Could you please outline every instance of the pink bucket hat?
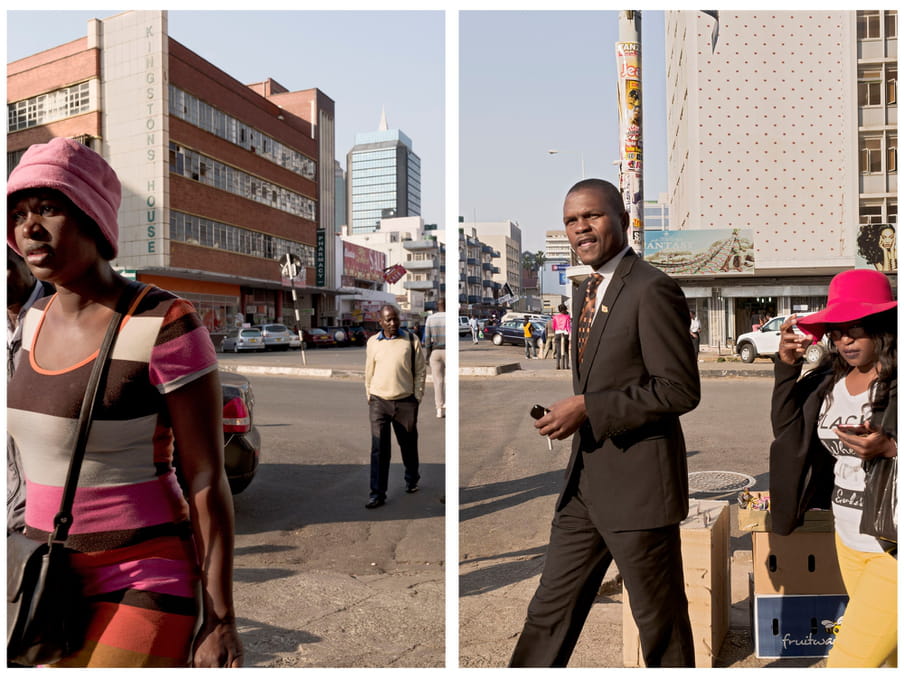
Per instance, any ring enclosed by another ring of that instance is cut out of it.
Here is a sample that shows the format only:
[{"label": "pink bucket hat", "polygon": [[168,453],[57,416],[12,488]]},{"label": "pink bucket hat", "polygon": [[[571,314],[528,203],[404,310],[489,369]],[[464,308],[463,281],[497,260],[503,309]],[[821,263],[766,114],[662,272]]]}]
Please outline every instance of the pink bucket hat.
[{"label": "pink bucket hat", "polygon": [[825,309],[799,319],[798,324],[799,328],[817,337],[821,337],[825,333],[827,324],[843,324],[896,308],[897,303],[893,298],[890,282],[887,277],[878,271],[870,269],[854,269],[837,274],[830,283],[828,293],[828,301]]},{"label": "pink bucket hat", "polygon": [[[30,146],[8,178],[7,187],[7,196],[26,189],[49,188],[62,192],[80,209],[96,222],[102,235],[112,248],[113,256],[118,252],[118,230],[117,214],[121,199],[121,184],[115,172],[102,156],[76,141],[66,138],[55,138],[45,144],[37,144]],[[8,226],[8,244],[21,255],[16,244],[13,229]]]}]

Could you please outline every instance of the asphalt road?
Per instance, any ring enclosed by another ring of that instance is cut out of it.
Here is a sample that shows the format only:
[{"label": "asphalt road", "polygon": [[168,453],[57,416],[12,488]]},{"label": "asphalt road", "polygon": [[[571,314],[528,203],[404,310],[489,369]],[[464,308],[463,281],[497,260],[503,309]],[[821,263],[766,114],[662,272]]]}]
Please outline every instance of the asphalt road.
[{"label": "asphalt road", "polygon": [[236,526],[235,596],[238,620],[249,667],[436,667],[444,665],[445,602],[444,589],[444,464],[442,420],[437,420],[430,406],[421,411],[420,426],[421,492],[409,495],[404,492],[403,469],[395,441],[387,505],[373,511],[363,508],[369,493],[369,422],[362,382],[358,380],[251,376],[256,398],[255,419],[262,435],[262,466],[248,489],[235,497]]}]

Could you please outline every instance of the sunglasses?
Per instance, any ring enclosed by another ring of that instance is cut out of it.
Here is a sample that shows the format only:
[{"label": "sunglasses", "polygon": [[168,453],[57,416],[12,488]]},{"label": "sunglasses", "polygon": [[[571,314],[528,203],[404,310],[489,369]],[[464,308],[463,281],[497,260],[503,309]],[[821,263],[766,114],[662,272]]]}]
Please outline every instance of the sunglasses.
[{"label": "sunglasses", "polygon": [[844,327],[833,327],[827,330],[827,334],[832,341],[839,341],[843,336],[847,336],[852,339],[859,339],[864,337],[867,335],[865,327],[859,324],[855,324]]}]

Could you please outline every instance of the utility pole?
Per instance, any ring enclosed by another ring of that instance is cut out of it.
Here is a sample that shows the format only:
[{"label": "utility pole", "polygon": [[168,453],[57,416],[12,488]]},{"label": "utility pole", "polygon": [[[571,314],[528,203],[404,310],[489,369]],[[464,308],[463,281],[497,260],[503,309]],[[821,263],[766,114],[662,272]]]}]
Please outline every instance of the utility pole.
[{"label": "utility pole", "polygon": [[641,12],[636,10],[620,10],[619,15],[619,39],[616,45],[618,110],[619,114],[620,144],[619,186],[629,217],[629,242],[636,254],[642,258],[644,253],[643,210],[643,177],[641,49]]}]

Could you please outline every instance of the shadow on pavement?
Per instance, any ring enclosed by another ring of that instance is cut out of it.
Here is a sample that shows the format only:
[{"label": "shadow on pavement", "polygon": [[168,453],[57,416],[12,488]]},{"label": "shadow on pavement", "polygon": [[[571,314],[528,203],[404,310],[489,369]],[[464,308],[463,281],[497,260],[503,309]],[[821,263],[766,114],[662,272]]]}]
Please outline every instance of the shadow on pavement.
[{"label": "shadow on pavement", "polygon": [[459,578],[459,597],[478,595],[508,586],[514,583],[528,579],[537,575],[541,571],[547,546],[543,545],[534,548],[465,561],[461,564],[506,558],[506,562],[502,562],[463,574]]},{"label": "shadow on pavement", "polygon": [[528,477],[501,482],[462,488],[459,497],[461,509],[458,519],[463,522],[522,504],[536,498],[558,493],[561,488],[564,470],[555,470]]},{"label": "shadow on pavement", "polygon": [[267,463],[260,466],[257,476],[247,490],[234,497],[236,528],[237,535],[255,534],[274,530],[296,530],[308,525],[350,522],[396,520],[438,517],[445,515],[445,506],[441,500],[445,494],[445,465],[440,463],[420,463],[420,491],[406,495],[401,461],[391,464],[387,504],[372,511],[364,508],[368,497],[370,463],[316,465]]},{"label": "shadow on pavement", "polygon": [[263,623],[248,618],[238,617],[237,623],[246,653],[246,666],[280,666],[280,662],[283,655],[297,653],[301,645],[322,642],[322,637],[300,630],[295,630]]}]

